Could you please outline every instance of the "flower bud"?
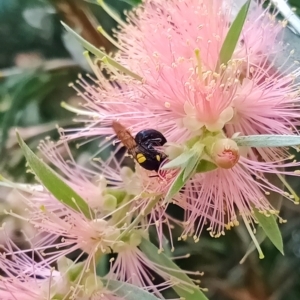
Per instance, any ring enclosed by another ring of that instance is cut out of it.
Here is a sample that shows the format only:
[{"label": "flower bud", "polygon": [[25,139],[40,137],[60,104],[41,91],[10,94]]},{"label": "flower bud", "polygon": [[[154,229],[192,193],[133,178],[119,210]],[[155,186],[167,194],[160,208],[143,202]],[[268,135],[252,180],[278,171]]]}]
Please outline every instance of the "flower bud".
[{"label": "flower bud", "polygon": [[238,145],[233,140],[229,139],[220,139],[213,144],[211,154],[212,154],[212,158],[218,167],[222,168],[227,169],[233,168],[238,161],[240,156],[239,149]]}]

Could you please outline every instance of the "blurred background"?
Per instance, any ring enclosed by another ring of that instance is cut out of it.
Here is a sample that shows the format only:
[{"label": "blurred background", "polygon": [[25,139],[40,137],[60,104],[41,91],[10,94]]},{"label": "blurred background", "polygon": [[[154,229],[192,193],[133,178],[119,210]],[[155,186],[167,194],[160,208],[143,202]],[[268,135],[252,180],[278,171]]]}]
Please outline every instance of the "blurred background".
[{"label": "blurred background", "polygon": [[[62,20],[95,46],[105,48],[107,52],[114,52],[114,48],[95,28],[100,25],[110,34],[116,23],[94,1],[68,0],[0,0],[0,150],[1,154],[0,165],[2,175],[13,182],[33,182],[33,176],[25,172],[25,160],[16,142],[15,131],[16,126],[21,135],[31,149],[36,149],[40,139],[48,136],[58,139],[56,125],[72,128],[74,115],[61,107],[62,100],[75,105],[80,100],[67,84],[76,81],[78,74],[89,74],[90,70],[82,55],[83,49],[63,28],[59,21]],[[300,207],[283,200],[282,217],[289,221],[281,226],[285,249],[285,256],[281,255],[268,240],[261,243],[266,258],[260,261],[255,250],[241,265],[240,262],[247,250],[250,242],[246,229],[241,226],[227,233],[225,237],[214,239],[204,233],[196,245],[192,239],[176,244],[174,256],[190,254],[189,258],[176,261],[183,269],[200,270],[205,273],[201,285],[209,289],[208,295],[210,300],[300,300]],[[4,209],[18,210],[18,198],[3,187],[0,191],[0,221],[11,224],[11,235],[19,245],[24,245],[22,230],[33,230],[26,224],[11,220],[3,213]],[[123,16],[122,12],[138,4],[140,0],[107,0],[106,2]],[[90,143],[76,151],[78,159],[88,157],[89,153],[94,153],[98,143]],[[291,5],[296,8],[296,13],[300,14],[300,0],[290,0]],[[300,185],[296,180],[290,184],[300,193]],[[180,215],[181,212],[171,207],[171,213]],[[300,38],[295,35],[298,44],[300,49]],[[174,236],[179,235],[179,229],[175,229]]]}]

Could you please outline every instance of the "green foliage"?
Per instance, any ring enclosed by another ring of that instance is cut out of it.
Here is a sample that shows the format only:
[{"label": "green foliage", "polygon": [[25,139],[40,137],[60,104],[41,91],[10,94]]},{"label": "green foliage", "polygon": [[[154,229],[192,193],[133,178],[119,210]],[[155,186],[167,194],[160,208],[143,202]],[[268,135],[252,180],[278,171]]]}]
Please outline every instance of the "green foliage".
[{"label": "green foliage", "polygon": [[271,241],[278,250],[283,254],[284,254],[283,247],[283,243],[282,236],[275,218],[274,215],[265,216],[267,215],[261,213],[256,209],[254,207],[254,213],[259,223],[266,235]]},{"label": "green foliage", "polygon": [[291,7],[295,9],[295,13],[299,16],[300,16],[300,2],[297,0],[289,0],[288,2],[291,6]]},{"label": "green foliage", "polygon": [[87,218],[92,219],[93,217],[93,213],[83,198],[82,198],[58,176],[55,172],[34,154],[30,149],[24,142],[17,132],[17,138],[20,146],[25,156],[30,167],[37,177],[46,188],[56,197],[58,201],[80,213],[84,214]]},{"label": "green foliage", "polygon": [[227,64],[228,62],[231,58],[234,51],[239,40],[242,29],[246,20],[251,0],[248,0],[242,7],[237,15],[230,28],[224,41],[220,52],[219,59],[219,64]]},{"label": "green foliage", "polygon": [[136,6],[142,3],[142,1],[140,0],[121,0],[121,1],[126,3],[132,6]]},{"label": "green foliage", "polygon": [[108,55],[99,49],[94,46],[79,35],[67,25],[63,22],[62,23],[62,24],[68,32],[72,33],[75,38],[81,43],[83,47],[89,51],[97,57],[101,59],[103,63],[110,65],[116,69],[140,81],[142,80],[142,77],[141,77],[128,69],[120,64]]},{"label": "green foliage", "polygon": [[180,191],[187,182],[188,181],[190,177],[185,177],[185,181],[184,179],[185,169],[181,169],[169,189],[166,196],[165,197],[165,201],[168,202]]},{"label": "green foliage", "polygon": [[[164,254],[160,252],[158,248],[153,245],[149,240],[143,239],[143,240],[140,246],[141,249],[146,256],[160,268],[170,275],[175,283],[173,287],[172,287],[181,298],[188,300],[208,300],[207,298],[197,285],[196,286],[190,278],[168,257]],[[175,282],[178,280],[178,283]]]}]

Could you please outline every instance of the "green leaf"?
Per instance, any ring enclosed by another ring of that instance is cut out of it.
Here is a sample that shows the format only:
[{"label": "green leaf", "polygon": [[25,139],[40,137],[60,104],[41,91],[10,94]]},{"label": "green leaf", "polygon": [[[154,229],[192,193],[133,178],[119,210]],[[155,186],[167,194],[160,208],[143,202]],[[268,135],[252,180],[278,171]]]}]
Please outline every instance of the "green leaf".
[{"label": "green leaf", "polygon": [[[187,169],[185,173],[184,179],[186,178],[186,174],[190,174],[191,172],[190,168],[191,169],[195,169],[196,166],[202,155],[205,145],[200,142],[194,142],[193,140],[193,144],[191,149],[187,149],[182,153],[167,163],[161,168],[164,169],[169,169],[179,167]],[[197,136],[197,140],[199,139]],[[191,143],[191,139],[189,142]]]},{"label": "green leaf", "polygon": [[179,167],[185,165],[193,155],[194,154],[190,151],[186,152],[184,152],[175,158],[164,165],[163,165],[161,169],[169,169]]},{"label": "green leaf", "polygon": [[160,299],[156,297],[152,294],[144,290],[143,289],[128,283],[114,280],[108,280],[102,279],[100,280],[104,283],[105,287],[116,295],[120,297],[125,300],[157,300]]},{"label": "green leaf", "polygon": [[[108,4],[103,0],[96,0],[96,3],[101,6],[102,9],[113,19],[121,26],[124,27],[127,25],[121,18],[120,14],[117,12],[115,8]],[[107,1],[107,2],[111,2],[109,1]]]},{"label": "green leaf", "polygon": [[121,1],[126,3],[132,6],[136,6],[142,3],[142,0],[121,0]]},{"label": "green leaf", "polygon": [[[165,200],[163,201],[167,202],[170,201],[173,196],[177,194],[186,183],[189,179],[191,174],[183,174],[185,173],[185,169],[182,169],[178,174],[174,181],[170,187],[165,197]],[[186,177],[187,178],[183,179],[185,175]]]},{"label": "green leaf", "polygon": [[120,71],[140,81],[142,81],[142,77],[136,74],[120,64],[96,47],[87,41],[78,34],[73,30],[66,24],[63,22],[60,23],[65,27],[65,29],[69,32],[81,43],[83,47],[96,56],[103,60],[103,62],[108,64]]},{"label": "green leaf", "polygon": [[238,146],[261,147],[279,147],[292,146],[296,146],[300,145],[300,136],[294,135],[252,135],[250,136],[239,136],[232,139],[237,143]]},{"label": "green leaf", "polygon": [[205,160],[200,160],[200,161],[197,166],[195,172],[198,173],[203,173],[211,171],[217,169],[217,166],[213,163],[209,161]]},{"label": "green leaf", "polygon": [[177,194],[186,183],[195,171],[201,159],[202,152],[204,148],[204,145],[199,143],[194,145],[190,151],[183,153],[173,160],[167,163],[162,169],[172,168],[176,166],[181,166],[181,169],[168,191],[164,201],[168,202],[175,194]]},{"label": "green leaf", "polygon": [[[118,23],[116,24],[123,26],[123,27],[127,25],[122,19],[120,14],[117,10],[116,7],[114,7],[108,4],[103,0],[85,0],[86,2],[94,4],[100,6],[106,13],[108,15],[115,21]],[[134,3],[138,1],[124,0],[118,0],[124,2],[131,4],[130,2]]]},{"label": "green leaf", "polygon": [[227,64],[229,60],[230,60],[238,42],[239,38],[247,16],[251,0],[248,0],[242,7],[238,13],[229,30],[221,48],[219,58],[219,64]]},{"label": "green leaf", "polygon": [[195,154],[195,155],[191,157],[187,163],[185,169],[184,167],[183,181],[184,181],[189,178],[192,173],[193,173],[197,166],[200,160],[200,159],[199,155]]},{"label": "green leaf", "polygon": [[284,255],[283,247],[283,243],[282,236],[275,218],[274,215],[266,216],[258,211],[255,207],[254,209],[254,214],[257,220],[267,236],[278,250]]},{"label": "green leaf", "polygon": [[25,143],[22,139],[18,133],[17,134],[18,142],[30,167],[41,182],[53,195],[59,201],[65,205],[79,212],[84,214],[87,218],[91,219],[94,217],[92,212],[86,202],[71,188],[48,166],[35,155]]},{"label": "green leaf", "polygon": [[[141,245],[140,243],[140,248],[145,255],[152,261],[162,270],[167,273],[171,276],[178,280],[179,284],[172,287],[180,297],[181,299],[190,300],[209,300],[200,289],[199,287],[195,285],[191,279],[168,257],[164,253],[159,253],[159,249],[153,245],[149,240],[143,239]],[[172,282],[176,281],[173,278]]]}]

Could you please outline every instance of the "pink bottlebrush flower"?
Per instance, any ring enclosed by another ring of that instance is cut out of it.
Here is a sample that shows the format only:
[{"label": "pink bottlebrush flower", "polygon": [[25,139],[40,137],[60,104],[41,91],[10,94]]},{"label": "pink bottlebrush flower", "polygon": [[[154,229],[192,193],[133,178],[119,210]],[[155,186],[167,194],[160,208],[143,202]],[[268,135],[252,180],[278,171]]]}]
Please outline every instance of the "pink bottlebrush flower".
[{"label": "pink bottlebrush flower", "polygon": [[[210,171],[194,174],[179,193],[180,197],[174,203],[184,208],[183,204],[185,201],[185,219],[182,225],[184,228],[182,235],[183,240],[190,235],[194,236],[195,241],[198,241],[201,232],[205,226],[210,232],[211,236],[218,237],[225,234],[225,230],[228,230],[235,226],[239,225],[239,216],[241,216],[246,224],[252,237],[251,226],[253,229],[257,220],[254,213],[254,209],[267,216],[274,215],[278,217],[279,211],[269,201],[268,196],[272,193],[278,194],[298,204],[299,198],[285,180],[283,176],[299,176],[300,172],[294,170],[299,167],[300,163],[293,161],[293,156],[279,158],[275,161],[264,161],[252,160],[236,152],[239,147],[228,148],[228,143],[226,138],[222,150],[222,139],[218,139],[213,145],[219,143],[215,150],[219,149],[220,158],[216,158],[212,155],[210,161],[218,165]],[[168,189],[172,184],[172,180],[169,180]],[[285,222],[283,219],[279,218],[279,222]],[[288,192],[282,187],[283,186],[287,187]]]},{"label": "pink bottlebrush flower", "polygon": [[0,291],[1,299],[6,300],[22,299],[27,300],[39,300],[53,298],[52,290],[50,293],[49,287],[59,279],[59,273],[49,268],[42,267],[38,268],[35,262],[28,256],[20,251],[16,251],[19,253],[0,254],[0,267],[4,275],[0,279]]},{"label": "pink bottlebrush flower", "polygon": [[38,263],[23,251],[19,249],[10,241],[6,254],[0,254],[0,269],[4,275],[0,277],[0,294],[1,300],[13,300],[17,299],[32,300],[45,300],[58,298],[64,300],[71,299],[86,300],[99,299],[101,294],[101,299],[110,300],[117,300],[121,298],[114,295],[114,293],[108,290],[101,281],[101,278],[90,272],[80,273],[80,266],[76,265],[64,258],[58,262],[58,271],[50,267],[47,261],[41,259]]},{"label": "pink bottlebrush flower", "polygon": [[[59,148],[55,147],[51,141],[42,141],[39,148],[43,152],[46,159],[50,160],[63,176],[66,177],[66,183],[70,185],[89,205],[91,210],[95,215],[95,219],[90,219],[82,213],[77,211],[62,203],[55,198],[45,189],[41,189],[31,194],[27,194],[23,193],[21,199],[26,205],[27,211],[26,221],[30,224],[40,233],[45,236],[31,247],[40,253],[44,253],[46,260],[49,264],[54,262],[59,258],[80,249],[79,259],[85,252],[89,254],[85,267],[86,268],[95,264],[95,253],[109,252],[113,245],[123,241],[117,241],[121,231],[115,224],[109,224],[110,213],[116,209],[117,199],[105,192],[107,183],[103,176],[95,178],[97,173],[86,169],[76,164],[66,144]],[[65,161],[60,153],[63,149],[68,156],[69,161]],[[11,212],[7,213],[24,220],[24,216]],[[105,175],[109,175],[110,169],[105,167],[106,171]]]},{"label": "pink bottlebrush flower", "polygon": [[65,182],[87,202],[90,208],[99,213],[109,212],[116,208],[117,203],[109,195],[105,194],[106,185],[116,185],[114,184],[122,179],[120,177],[113,168],[119,166],[114,158],[112,156],[110,161],[104,164],[104,166],[100,165],[97,171],[92,169],[92,165],[90,165],[90,169],[81,166],[75,162],[69,147],[65,141],[58,146],[52,141],[46,140],[40,142],[39,149],[43,155],[52,165],[56,169],[58,169],[59,174],[63,177]]},{"label": "pink bottlebrush flower", "polygon": [[[54,168],[59,170],[59,174],[63,176],[65,182],[77,192],[88,204],[91,209],[96,213],[98,217],[104,219],[112,217],[115,214],[119,215],[118,225],[127,224],[127,226],[138,217],[139,221],[137,224],[139,228],[146,230],[152,225],[156,226],[157,234],[161,247],[163,236],[163,227],[167,227],[170,232],[175,221],[166,213],[167,205],[163,204],[163,197],[161,197],[166,191],[167,178],[157,176],[149,177],[149,173],[137,165],[138,173],[133,172],[129,167],[121,167],[124,157],[119,162],[115,156],[116,152],[112,152],[108,159],[104,162],[96,158],[89,162],[89,168],[80,166],[75,161],[66,142],[60,142],[58,145],[48,140],[41,142],[39,148],[45,159],[51,163]],[[33,197],[25,198],[26,205],[31,207],[31,216],[36,210],[39,214],[35,218],[37,222],[40,215],[41,207],[61,218],[66,213],[65,209],[58,210],[55,202],[61,209],[63,205],[46,192],[37,194]],[[185,200],[179,201],[183,197],[179,195],[173,199],[179,203],[181,207],[186,207]],[[114,193],[121,195],[124,198],[117,199]],[[66,153],[66,158],[62,157],[62,152]],[[123,215],[118,212],[124,212]]]},{"label": "pink bottlebrush flower", "polygon": [[[76,87],[77,91],[88,102],[83,105],[94,119],[86,122],[92,124],[74,136],[92,136],[111,133],[111,122],[117,119],[135,132],[145,128],[154,128],[163,132],[169,141],[183,142],[200,129],[219,130],[232,121],[239,113],[240,107],[239,102],[245,103],[246,99],[243,77],[250,77],[254,86],[260,84],[272,67],[273,57],[280,50],[277,41],[282,26],[270,17],[267,11],[263,11],[260,6],[250,13],[233,57],[233,62],[224,70],[217,69],[220,50],[231,21],[230,10],[231,1],[223,1],[223,7],[219,1],[194,0],[187,3],[183,1],[178,2],[173,1],[161,4],[160,1],[146,1],[143,7],[129,16],[130,23],[117,35],[121,50],[115,59],[143,77],[142,83],[114,74],[116,81],[108,82],[94,65],[93,68],[98,79],[92,87],[81,76],[78,83],[84,90],[84,94]],[[274,102],[269,103],[269,112],[278,111]],[[286,84],[291,77],[282,77],[278,86]],[[252,100],[254,95],[248,94],[248,103],[258,108]],[[266,105],[266,99],[260,99],[261,105]],[[267,100],[272,95],[266,95]],[[261,97],[261,93],[255,95]]]},{"label": "pink bottlebrush flower", "polygon": [[[82,255],[81,253],[74,263],[63,256],[73,251],[75,249],[66,249],[60,251],[60,242],[53,240],[43,241],[43,238],[35,245],[32,244],[30,249],[21,249],[6,235],[6,241],[1,250],[3,251],[0,257],[0,268],[4,276],[0,278],[0,291],[1,299],[6,300],[23,299],[27,300],[36,299],[48,299],[58,297],[66,300],[71,298],[82,300],[98,299],[100,295],[106,300],[118,300],[120,298],[106,288],[99,277],[93,272],[96,268],[94,260],[89,259],[85,262],[76,264],[76,262]],[[59,270],[55,270],[51,266],[54,261],[57,265]],[[6,225],[1,229],[6,232]],[[44,226],[34,226],[39,229]],[[69,245],[66,241],[65,246],[68,248]],[[40,217],[40,222],[47,221],[41,219]],[[45,236],[45,230],[41,231]],[[48,251],[46,255],[44,251]]]},{"label": "pink bottlebrush flower", "polygon": [[[138,248],[143,236],[147,236],[149,225],[156,225],[160,242],[163,237],[163,225],[172,227],[166,211],[166,205],[162,205],[162,200],[159,195],[162,188],[162,182],[159,176],[154,177],[149,181],[148,173],[136,178],[135,173],[128,168],[121,168],[114,156],[104,163],[94,161],[92,170],[79,166],[74,160],[67,143],[57,145],[50,141],[42,141],[39,148],[47,161],[51,163],[58,171],[62,175],[62,179],[76,191],[90,205],[91,211],[95,213],[95,218],[89,219],[82,213],[62,204],[46,191],[42,190],[30,197],[23,196],[25,204],[29,207],[27,221],[46,237],[31,247],[36,251],[43,254],[44,263],[51,264],[75,251],[79,251],[76,261],[80,259],[85,252],[88,256],[83,266],[83,271],[96,268],[99,257],[111,251],[118,254],[116,261],[113,263],[109,278],[116,278],[146,288],[159,295],[161,290],[171,286],[174,282],[168,273],[145,257]],[[167,281],[162,285],[157,286],[152,283],[152,276],[148,270],[155,272]],[[100,184],[94,179],[99,177],[101,173]],[[67,154],[69,159],[65,160],[63,153]],[[25,254],[33,250],[24,250]],[[109,206],[106,202],[116,204]],[[120,197],[113,199],[118,193]],[[51,203],[58,202],[57,206]],[[14,251],[6,251],[10,253]]]},{"label": "pink bottlebrush flower", "polygon": [[[99,86],[90,86],[82,77],[79,84],[85,89],[84,93],[79,92],[87,102],[84,106],[91,111],[93,117],[92,124],[72,137],[106,134],[111,132],[111,122],[118,119],[135,132],[145,128],[154,128],[162,131],[168,141],[180,143],[201,132],[205,128],[211,131],[225,130],[227,138],[238,132],[243,135],[266,134],[290,134],[296,131],[299,115],[297,86],[293,81],[299,74],[299,69],[291,71],[292,66],[283,64],[279,70],[275,65],[276,60],[282,53],[282,44],[280,40],[282,27],[267,10],[263,11],[261,7],[254,3],[254,8],[250,13],[241,35],[241,39],[228,66],[218,70],[217,65],[220,50],[231,20],[229,5],[231,1],[223,1],[223,6],[217,1],[204,1],[194,0],[187,5],[184,0],[178,3],[172,1],[162,5],[159,1],[146,1],[143,8],[130,15],[130,23],[118,35],[122,50],[117,57],[119,61],[143,77],[143,82],[129,81],[127,77],[118,75],[115,81],[122,85],[120,90],[116,83],[107,82],[94,65]],[[281,149],[265,149],[249,150],[249,157],[256,160],[257,151],[264,160],[273,161],[286,152]]]},{"label": "pink bottlebrush flower", "polygon": [[[92,65],[97,77],[94,85],[90,85],[82,77],[75,88],[86,101],[84,115],[93,117],[87,123],[87,127],[70,136],[70,138],[112,134],[111,123],[117,119],[134,133],[147,128],[160,130],[171,144],[164,149],[170,154],[178,145],[182,152],[186,151],[189,141],[198,137],[200,143],[205,138],[211,138],[211,142],[203,144],[206,159],[216,164],[217,169],[194,175],[173,202],[186,210],[185,234],[195,234],[197,238],[206,222],[213,235],[218,236],[224,233],[224,229],[229,228],[237,224],[236,208],[247,224],[254,219],[253,207],[265,214],[279,214],[267,200],[266,195],[273,191],[298,202],[299,198],[283,179],[281,175],[299,176],[293,169],[298,167],[299,163],[291,161],[287,148],[257,148],[245,147],[235,156],[230,146],[220,147],[216,155],[210,149],[217,140],[227,140],[237,135],[257,135],[266,134],[287,135],[298,135],[299,116],[299,93],[295,79],[300,75],[300,69],[288,64],[288,60],[278,66],[277,59],[283,55],[281,37],[285,22],[277,22],[274,16],[255,2],[247,18],[238,43],[230,61],[225,65],[218,65],[220,51],[231,22],[231,1],[194,0],[162,2],[158,0],[148,0],[128,16],[128,22],[117,35],[121,50],[116,56],[116,60],[143,78],[141,81],[120,74],[107,67],[111,74],[111,81],[107,82],[96,66]],[[167,181],[159,193],[166,195],[174,180],[176,173],[164,175],[159,170],[159,175]],[[288,189],[288,193],[267,180],[268,173],[276,175]],[[201,223],[194,228],[194,223],[200,219]],[[144,172],[137,168],[137,176]]]},{"label": "pink bottlebrush flower", "polygon": [[79,250],[80,252],[78,259],[86,252],[88,255],[85,268],[95,265],[95,257],[98,252],[101,253],[109,252],[110,250],[116,244],[123,242],[117,240],[120,235],[120,229],[114,225],[110,225],[104,218],[93,219],[91,220],[84,216],[84,214],[76,211],[67,206],[58,214],[52,211],[32,205],[28,221],[31,224],[40,232],[53,236],[50,243],[46,239],[36,249],[40,252],[44,253],[46,260],[50,263],[54,262],[59,258]]}]

